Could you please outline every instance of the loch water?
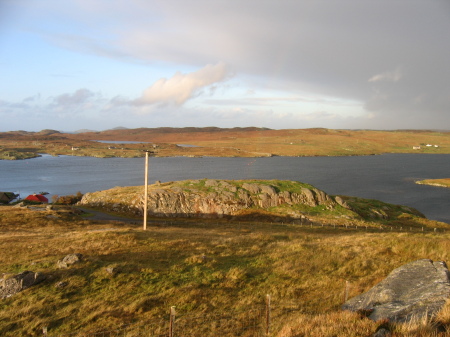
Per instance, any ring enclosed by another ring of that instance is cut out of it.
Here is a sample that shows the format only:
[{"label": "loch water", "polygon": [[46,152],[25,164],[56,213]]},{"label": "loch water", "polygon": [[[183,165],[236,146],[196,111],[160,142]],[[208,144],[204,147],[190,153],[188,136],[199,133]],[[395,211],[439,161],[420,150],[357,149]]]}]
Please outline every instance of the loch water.
[{"label": "loch water", "polygon": [[[308,183],[332,195],[340,194],[380,200],[385,202],[404,205],[416,208],[429,218],[450,223],[450,188],[446,188],[414,184],[416,180],[443,178],[450,178],[450,154],[385,154],[374,156],[327,157],[281,157],[259,158],[222,158],[212,157],[192,158],[186,157],[150,158],[149,171],[149,182],[208,178],[215,179],[270,179],[293,180]],[[20,193],[22,199],[29,194],[46,191],[53,195],[63,195],[74,194],[79,191],[83,193],[107,189],[117,186],[132,186],[143,185],[145,163],[144,158],[101,158],[66,156],[54,157],[45,154],[42,157],[17,161],[0,160],[0,191]]]}]

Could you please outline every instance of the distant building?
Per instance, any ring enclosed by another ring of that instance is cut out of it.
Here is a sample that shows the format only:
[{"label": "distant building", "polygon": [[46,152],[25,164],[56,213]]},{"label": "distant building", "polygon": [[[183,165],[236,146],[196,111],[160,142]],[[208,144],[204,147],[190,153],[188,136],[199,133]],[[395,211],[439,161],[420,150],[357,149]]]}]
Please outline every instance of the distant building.
[{"label": "distant building", "polygon": [[27,196],[24,200],[35,201],[35,202],[48,203],[48,199],[44,196],[40,194],[35,194]]},{"label": "distant building", "polygon": [[14,193],[10,192],[0,192],[0,203],[7,204],[16,198],[16,195]]}]

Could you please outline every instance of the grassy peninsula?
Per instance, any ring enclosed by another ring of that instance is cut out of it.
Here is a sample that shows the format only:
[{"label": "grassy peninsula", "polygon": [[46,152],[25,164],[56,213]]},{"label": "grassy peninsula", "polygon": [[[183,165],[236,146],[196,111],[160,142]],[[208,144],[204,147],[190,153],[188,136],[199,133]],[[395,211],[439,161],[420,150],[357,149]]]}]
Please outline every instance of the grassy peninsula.
[{"label": "grassy peninsula", "polygon": [[442,178],[440,179],[429,179],[418,181],[416,181],[417,184],[430,185],[432,186],[445,187],[449,188],[450,186],[450,178]]},{"label": "grassy peninsula", "polygon": [[[162,325],[160,333],[167,333],[162,322],[166,321],[171,307],[175,307],[182,323],[184,316],[191,323],[184,326],[186,336],[253,336],[248,318],[257,310],[254,318],[263,325],[265,311],[257,311],[264,306],[268,293],[272,304],[270,336],[283,337],[308,336],[370,336],[383,322],[374,322],[356,313],[342,312],[340,308],[345,296],[352,297],[369,289],[388,275],[393,269],[411,261],[424,258],[447,261],[450,253],[448,225],[427,219],[411,209],[359,198],[343,197],[353,211],[336,207],[336,211],[313,207],[300,209],[311,221],[306,224],[265,221],[262,217],[241,219],[151,218],[146,231],[142,229],[142,218],[122,213],[130,218],[132,222],[94,220],[86,213],[79,213],[76,208],[64,206],[42,207],[0,207],[0,270],[8,275],[27,270],[43,273],[47,277],[42,283],[0,301],[0,335],[5,336],[41,336],[44,327],[50,336],[129,330],[128,336],[138,336],[132,327]],[[450,326],[450,304],[431,322],[389,326],[394,336],[430,336]],[[83,254],[83,261],[66,269],[57,269],[56,262],[71,253]],[[102,192],[102,198],[121,200],[120,194],[134,193],[130,187]],[[209,187],[204,180],[193,184],[183,182],[173,187],[208,191]],[[378,210],[383,216],[372,216]],[[280,184],[280,189],[287,188],[287,184]]]}]

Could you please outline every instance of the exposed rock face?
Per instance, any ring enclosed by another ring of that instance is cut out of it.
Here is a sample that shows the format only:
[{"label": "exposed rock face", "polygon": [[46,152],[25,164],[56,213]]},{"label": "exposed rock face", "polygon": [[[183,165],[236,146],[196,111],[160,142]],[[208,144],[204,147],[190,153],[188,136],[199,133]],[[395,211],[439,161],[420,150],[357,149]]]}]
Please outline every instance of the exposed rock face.
[{"label": "exposed rock face", "polygon": [[[254,182],[230,181],[208,179],[201,181],[197,180],[154,185],[149,186],[148,205],[149,214],[153,216],[215,217],[232,216],[237,215],[244,210],[251,209],[264,209],[286,205],[291,206],[301,204],[313,207],[320,205],[325,205],[330,208],[337,206],[336,202],[324,192],[314,188],[300,187],[302,183],[294,182],[289,182],[296,186],[296,193],[280,188],[276,181],[268,181],[264,183]],[[118,211],[132,211],[136,213],[142,213],[144,196],[140,194],[130,198],[127,202],[110,201],[94,193],[86,193],[80,203],[82,205],[108,207]],[[296,217],[302,218],[299,212]]]},{"label": "exposed rock face", "polygon": [[389,274],[387,278],[365,293],[355,297],[346,302],[341,308],[345,310],[358,311],[367,311],[372,313],[367,317],[373,320],[387,319],[391,321],[404,322],[414,319],[419,319],[425,316],[432,316],[438,313],[450,296],[450,275],[445,262],[434,262],[428,259],[424,259],[409,263],[394,270]]},{"label": "exposed rock face", "polygon": [[45,279],[45,277],[43,274],[30,271],[26,271],[10,277],[8,277],[5,274],[0,280],[0,298],[6,298],[11,296],[19,292],[39,283]]}]

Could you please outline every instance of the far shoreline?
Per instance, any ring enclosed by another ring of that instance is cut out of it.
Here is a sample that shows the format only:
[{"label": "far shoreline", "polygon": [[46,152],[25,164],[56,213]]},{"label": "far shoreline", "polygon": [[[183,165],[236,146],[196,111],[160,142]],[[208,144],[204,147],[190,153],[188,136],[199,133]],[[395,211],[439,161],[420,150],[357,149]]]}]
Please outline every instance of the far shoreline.
[{"label": "far shoreline", "polygon": [[450,188],[450,178],[441,178],[439,179],[428,179],[417,181],[414,183],[421,185],[426,185],[439,187]]}]

